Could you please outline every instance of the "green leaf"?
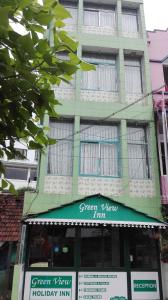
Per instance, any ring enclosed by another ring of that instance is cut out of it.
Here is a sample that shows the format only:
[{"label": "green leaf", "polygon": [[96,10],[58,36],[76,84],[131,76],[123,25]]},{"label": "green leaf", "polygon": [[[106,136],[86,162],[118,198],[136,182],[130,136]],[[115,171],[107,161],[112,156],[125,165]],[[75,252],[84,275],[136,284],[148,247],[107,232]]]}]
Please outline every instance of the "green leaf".
[{"label": "green leaf", "polygon": [[88,63],[87,63],[83,61],[80,63],[81,70],[83,71],[87,71],[96,70],[96,69],[95,65]]},{"label": "green leaf", "polygon": [[48,137],[49,146],[50,145],[54,145],[56,143],[56,139],[53,139]]},{"label": "green leaf", "polygon": [[8,186],[8,182],[4,179],[1,180],[1,185],[2,189],[4,189]]},{"label": "green leaf", "polygon": [[6,31],[8,29],[9,25],[9,21],[8,16],[10,9],[11,8],[7,6],[5,7],[0,7],[0,30],[4,30]]},{"label": "green leaf", "polygon": [[78,42],[76,42],[71,38],[68,36],[67,35],[65,31],[60,31],[59,34],[59,36],[64,43],[65,43],[67,47],[69,47],[71,51],[76,52],[78,44]]},{"label": "green leaf", "polygon": [[65,26],[65,23],[64,22],[60,20],[56,20],[55,25],[56,27],[61,28]]},{"label": "green leaf", "polygon": [[71,62],[75,64],[79,64],[81,60],[79,59],[77,55],[73,53],[69,53],[68,55],[70,58]]},{"label": "green leaf", "polygon": [[54,12],[56,19],[63,19],[70,18],[71,16],[71,15],[68,11],[68,10],[64,8],[64,6],[58,3],[55,8],[54,11]]},{"label": "green leaf", "polygon": [[53,16],[46,12],[47,13],[43,12],[41,12],[37,14],[34,14],[34,19],[41,25],[50,25],[48,24],[52,21],[53,17]]},{"label": "green leaf", "polygon": [[33,141],[30,141],[28,147],[29,149],[36,150],[36,149],[39,150],[37,149],[42,149],[42,146],[40,144]]},{"label": "green leaf", "polygon": [[13,184],[9,182],[9,192],[12,194],[17,195],[18,194]]}]

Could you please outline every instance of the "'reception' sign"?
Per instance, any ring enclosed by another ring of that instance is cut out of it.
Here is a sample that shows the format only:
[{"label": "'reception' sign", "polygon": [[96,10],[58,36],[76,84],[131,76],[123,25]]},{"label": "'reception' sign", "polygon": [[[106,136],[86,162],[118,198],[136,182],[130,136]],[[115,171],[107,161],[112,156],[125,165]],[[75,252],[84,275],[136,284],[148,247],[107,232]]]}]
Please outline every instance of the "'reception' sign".
[{"label": "'reception' sign", "polygon": [[158,273],[156,272],[131,272],[131,285],[132,295],[132,299],[137,300],[147,300],[160,299],[159,284]]}]

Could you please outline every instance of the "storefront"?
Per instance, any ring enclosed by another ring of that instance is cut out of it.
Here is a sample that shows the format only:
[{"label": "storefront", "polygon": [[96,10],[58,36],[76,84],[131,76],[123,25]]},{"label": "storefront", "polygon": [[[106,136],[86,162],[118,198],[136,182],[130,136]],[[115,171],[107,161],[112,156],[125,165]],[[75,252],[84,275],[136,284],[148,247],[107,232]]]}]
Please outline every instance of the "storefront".
[{"label": "storefront", "polygon": [[23,282],[23,300],[29,300],[43,299],[70,300],[98,299],[107,300],[137,300],[135,299],[147,300],[162,299],[162,290],[160,276],[160,262],[158,242],[158,230],[166,227],[166,225],[158,220],[123,205],[106,197],[99,195],[94,195],[67,205],[58,207],[47,212],[28,217],[25,222],[27,228],[26,243],[25,275]]}]

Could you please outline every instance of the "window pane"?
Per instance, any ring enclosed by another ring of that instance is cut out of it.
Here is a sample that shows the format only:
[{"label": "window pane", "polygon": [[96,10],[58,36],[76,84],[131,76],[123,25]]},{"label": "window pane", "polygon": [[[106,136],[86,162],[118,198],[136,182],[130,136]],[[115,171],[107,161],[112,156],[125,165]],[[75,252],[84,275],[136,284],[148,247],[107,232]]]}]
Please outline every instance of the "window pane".
[{"label": "window pane", "polygon": [[144,230],[140,229],[130,229],[130,247],[131,263],[131,267],[140,269],[141,268],[148,268],[153,269],[158,267],[157,258],[157,254],[156,241],[154,238],[154,231],[147,229]]},{"label": "window pane", "polygon": [[122,16],[122,28],[124,32],[133,33],[139,32],[138,31],[138,21],[137,16],[135,11],[135,13],[129,12],[125,13],[123,13]]},{"label": "window pane", "polygon": [[103,237],[104,243],[104,267],[119,267],[123,266],[123,249],[121,254],[120,239],[120,234],[119,236],[120,231],[118,228],[114,228],[112,229],[104,229],[103,232],[104,239]]},{"label": "window pane", "polygon": [[117,149],[117,145],[115,144],[101,144],[100,147],[101,150],[100,154],[101,170],[100,172],[102,176],[118,176],[118,160]]},{"label": "window pane", "polygon": [[29,266],[32,267],[47,267],[51,266],[51,260],[52,240],[52,234],[51,236],[52,229],[51,227],[39,226],[35,225],[30,228],[30,232],[29,239],[30,243],[29,250]]},{"label": "window pane", "polygon": [[84,267],[102,267],[102,246],[101,248],[102,242],[101,244],[102,238],[102,232],[101,228],[82,228],[81,231],[81,266]]},{"label": "window pane", "polygon": [[115,12],[110,12],[100,11],[100,26],[105,27],[109,27],[114,28],[116,27]]},{"label": "window pane", "polygon": [[96,70],[87,72],[83,72],[82,75],[82,89],[94,90],[98,90],[99,88],[99,71],[97,66],[96,65]]},{"label": "window pane", "polygon": [[11,179],[27,180],[27,178],[28,170],[25,168],[8,167],[7,167],[6,166],[5,171],[6,178]]},{"label": "window pane", "polygon": [[99,144],[95,143],[81,143],[81,160],[80,173],[82,174],[93,175],[97,175],[99,172]]},{"label": "window pane", "polygon": [[100,90],[109,91],[116,91],[117,89],[117,77],[116,68],[115,66],[103,65],[99,65],[99,88]]},{"label": "window pane", "polygon": [[84,25],[91,26],[98,26],[99,24],[99,13],[98,11],[90,10],[84,10]]},{"label": "window pane", "polygon": [[53,247],[53,267],[70,267],[74,266],[74,246],[75,232],[75,228],[64,228],[56,227],[58,228],[54,228]]},{"label": "window pane", "polygon": [[35,169],[31,169],[30,172],[30,180],[32,181],[36,181],[37,179],[37,170]]},{"label": "window pane", "polygon": [[126,93],[140,93],[142,92],[142,88],[141,71],[141,67],[137,66],[125,66],[125,83]]},{"label": "window pane", "polygon": [[135,179],[144,179],[148,178],[148,167],[146,153],[146,146],[142,145],[128,145],[128,149],[129,165],[129,174],[130,178]]},{"label": "window pane", "polygon": [[73,142],[72,143],[73,135],[73,124],[71,123],[65,122],[57,122],[51,121],[50,124],[50,137],[58,139],[56,144],[49,147],[48,171],[50,174],[59,175],[71,175],[72,173],[72,158],[73,152],[72,148]]}]

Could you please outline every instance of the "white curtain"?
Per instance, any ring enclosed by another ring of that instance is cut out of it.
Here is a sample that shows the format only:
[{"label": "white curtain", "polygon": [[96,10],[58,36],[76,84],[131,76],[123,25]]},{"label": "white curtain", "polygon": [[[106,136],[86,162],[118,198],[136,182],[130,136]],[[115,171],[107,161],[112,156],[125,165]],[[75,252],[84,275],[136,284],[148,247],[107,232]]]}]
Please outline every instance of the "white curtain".
[{"label": "white curtain", "polygon": [[100,163],[101,161],[100,170],[100,175],[103,176],[118,176],[118,168],[117,151],[117,145],[115,144],[100,144]]},{"label": "white curtain", "polygon": [[99,65],[99,89],[103,91],[116,91],[117,89],[117,80],[116,67],[111,65]]},{"label": "white curtain", "polygon": [[115,30],[116,24],[115,12],[104,11],[100,11],[100,18],[99,23],[101,27],[107,27],[114,28]]},{"label": "white curtain", "polygon": [[136,127],[137,128],[129,127],[128,130],[128,150],[129,170],[129,174],[130,178],[135,179],[147,179],[149,176],[149,164],[147,152],[148,151],[147,147],[147,143],[145,135],[145,129]]},{"label": "white curtain", "polygon": [[91,26],[99,26],[99,12],[95,10],[84,10],[84,25]]},{"label": "white curtain", "polygon": [[72,150],[73,142],[72,144],[73,136],[73,124],[71,123],[66,123],[50,121],[50,137],[52,138],[56,138],[57,142],[55,145],[49,146],[48,168],[48,170],[49,174],[58,175],[72,175],[72,164],[73,148]]},{"label": "white curtain", "polygon": [[140,61],[139,60],[135,61],[136,60],[132,61],[126,60],[125,63],[125,85],[126,93],[131,94],[138,93],[142,93],[142,79],[141,68]]},{"label": "white curtain", "polygon": [[81,161],[80,165],[81,169],[80,173],[82,174],[93,175],[98,175],[99,169],[99,144],[97,143],[81,143]]},{"label": "white curtain", "polygon": [[98,90],[99,88],[99,71],[97,66],[96,65],[96,70],[91,71],[87,72],[83,72],[82,75],[82,89],[91,90]]},{"label": "white curtain", "polygon": [[118,142],[118,130],[117,126],[105,126],[107,125],[102,126],[96,125],[89,128],[89,124],[81,124],[81,130],[84,129],[84,131],[81,131],[81,174],[89,175],[108,176],[118,176],[118,144],[114,142]]},{"label": "white curtain", "polygon": [[69,18],[65,19],[65,23],[67,24],[71,24],[76,25],[77,23],[77,9],[74,7],[66,7],[66,8],[70,13],[72,17],[73,18]]},{"label": "white curtain", "polygon": [[137,33],[138,31],[138,25],[137,16],[134,12],[134,14],[130,12],[131,13],[127,12],[129,13],[123,13],[122,16],[122,28],[123,32],[133,33]]},{"label": "white curtain", "polygon": [[82,83],[82,89],[94,90],[109,91],[117,91],[117,77],[116,66],[110,65],[103,65],[99,64],[101,65],[96,65],[96,69],[95,71],[83,72]]}]

